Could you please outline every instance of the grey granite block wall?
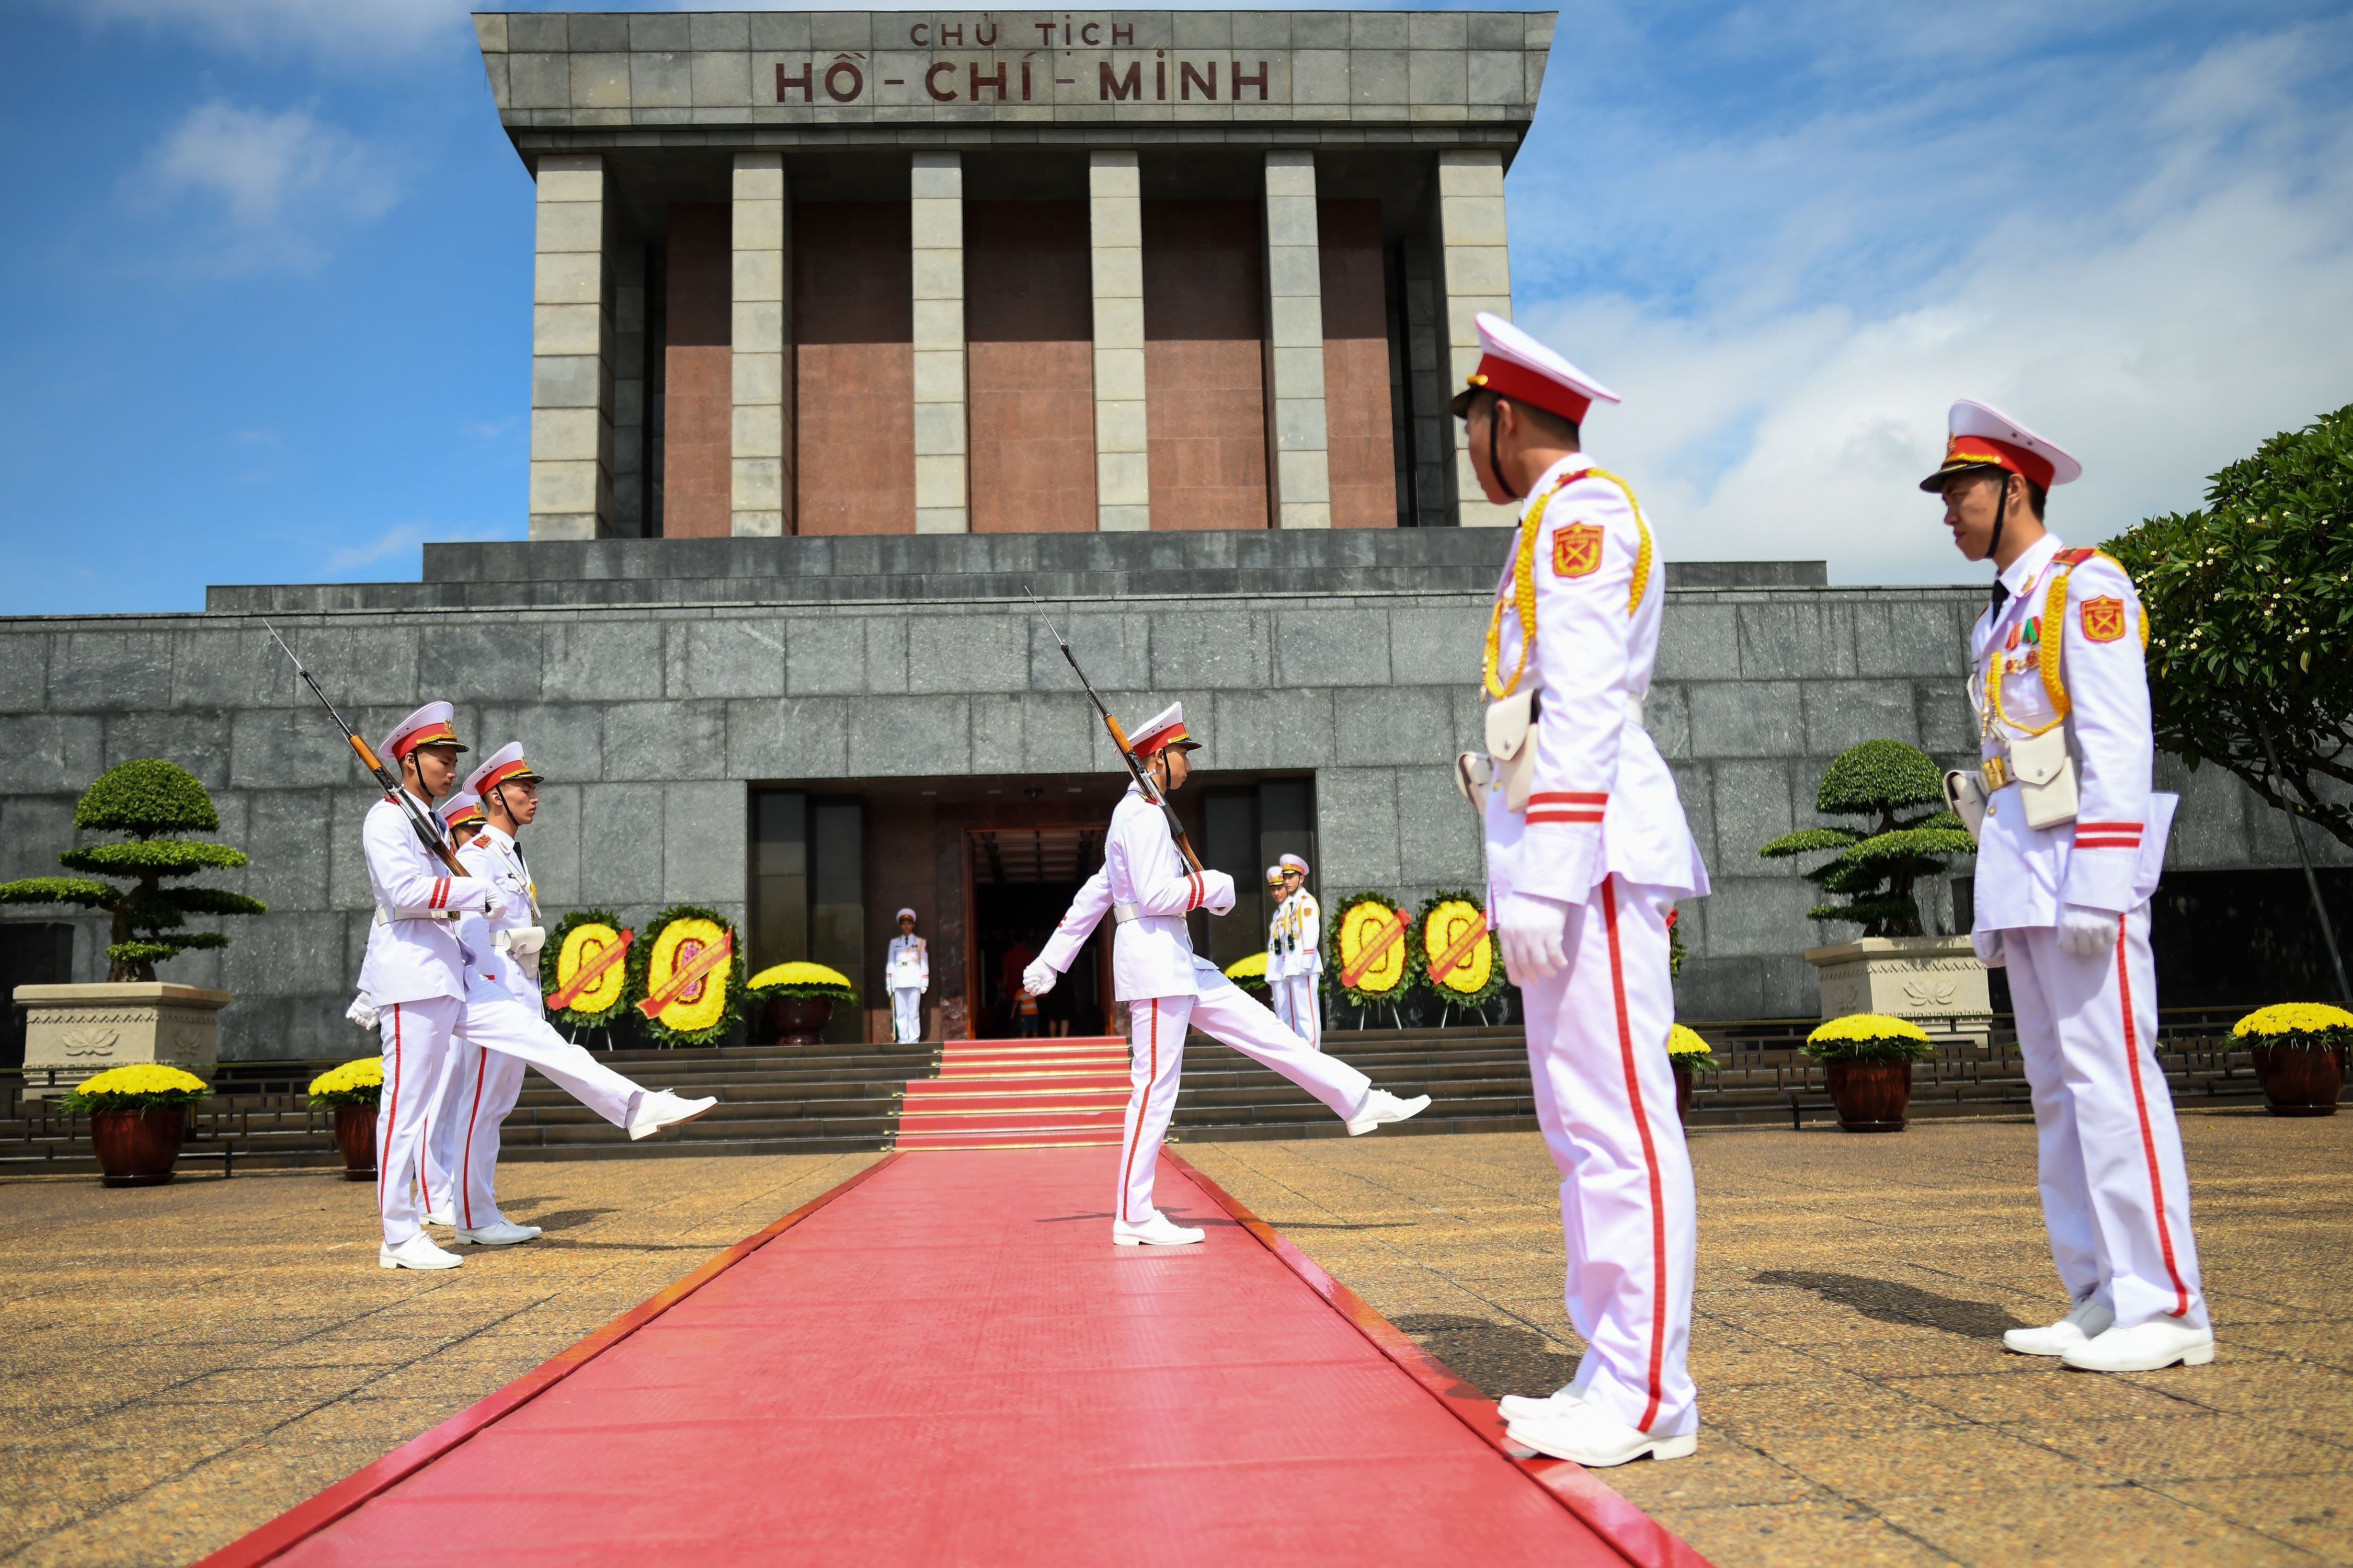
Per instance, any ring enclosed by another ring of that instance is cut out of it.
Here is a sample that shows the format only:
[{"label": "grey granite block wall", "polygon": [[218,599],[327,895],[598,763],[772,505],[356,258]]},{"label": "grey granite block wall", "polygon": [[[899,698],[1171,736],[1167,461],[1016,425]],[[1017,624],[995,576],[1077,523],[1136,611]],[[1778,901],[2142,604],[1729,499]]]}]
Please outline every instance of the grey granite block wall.
[{"label": "grey granite block wall", "polygon": [[[314,611],[278,624],[371,739],[428,695],[456,694],[460,731],[480,748],[519,738],[551,783],[526,846],[549,914],[600,904],[636,922],[674,900],[744,913],[749,784],[888,777],[1115,771],[1117,761],[1054,644],[1019,600]],[[102,767],[134,756],[163,755],[191,768],[216,794],[225,838],[254,856],[250,868],[215,879],[269,901],[269,916],[226,923],[233,946],[174,961],[169,977],[237,991],[223,1024],[227,1054],[244,1058],[344,1056],[365,1043],[340,1019],[367,934],[370,900],[357,833],[373,792],[254,618],[215,614],[0,621],[0,875],[47,875],[69,841],[73,800]],[[1055,613],[1107,700],[1130,722],[1181,698],[1214,770],[1313,772],[1324,890],[1376,886],[1409,900],[1481,880],[1478,826],[1447,777],[1451,755],[1478,743],[1484,594],[1450,590],[1321,595],[1261,592],[1067,599]],[[1841,934],[1803,920],[1816,895],[1795,864],[1757,859],[1758,844],[1810,823],[1820,769],[1841,746],[1889,735],[1957,759],[1971,748],[1959,649],[1978,589],[1672,588],[1648,725],[1672,766],[1716,891],[1686,906],[1682,1008],[1694,1018],[1806,1016],[1816,1000],[1801,949]],[[2295,863],[2283,821],[2225,774],[2160,763],[2160,782],[2184,795],[2170,863],[2197,869]],[[78,975],[102,975],[103,922],[73,916]],[[1930,889],[1929,918],[1949,930],[1951,901],[1942,883]],[[2310,836],[2327,864],[2353,864],[2330,840]],[[58,918],[18,906],[0,919]]]}]

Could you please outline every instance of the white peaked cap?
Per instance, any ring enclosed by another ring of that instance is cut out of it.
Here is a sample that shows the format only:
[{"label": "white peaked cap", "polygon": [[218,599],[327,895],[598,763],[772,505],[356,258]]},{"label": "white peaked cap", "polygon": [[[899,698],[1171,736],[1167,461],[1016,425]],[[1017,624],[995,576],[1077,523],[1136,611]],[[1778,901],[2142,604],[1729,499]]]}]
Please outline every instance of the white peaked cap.
[{"label": "white peaked cap", "polygon": [[1459,417],[1466,412],[1472,396],[1480,389],[1539,407],[1581,425],[1592,403],[1620,404],[1619,395],[1532,335],[1499,316],[1482,310],[1474,317],[1482,346],[1482,362],[1467,380],[1467,389],[1453,399],[1451,411]]},{"label": "white peaked cap", "polygon": [[1969,468],[1994,467],[2019,473],[2046,489],[2074,481],[2084,473],[2081,463],[2065,450],[1989,405],[1972,398],[1955,401],[1948,413],[1948,438],[1945,459],[1937,470],[1922,482],[1921,489],[1935,492],[1948,473]]},{"label": "white peaked cap", "polygon": [[459,743],[451,726],[455,710],[448,701],[438,700],[423,704],[386,733],[378,755],[396,765],[407,752],[426,744],[448,745],[461,752],[467,749]]},{"label": "white peaked cap", "polygon": [[1174,703],[1130,733],[1131,750],[1141,759],[1170,745],[1197,750],[1199,744],[1186,730],[1181,702]]},{"label": "white peaked cap", "polygon": [[894,917],[894,921],[898,919],[905,919],[912,920],[916,919],[916,912],[913,909],[902,907]]},{"label": "white peaked cap", "polygon": [[1280,858],[1279,864],[1282,868],[1287,871],[1295,870],[1303,875],[1307,874],[1310,868],[1306,861],[1295,854],[1285,854]]},{"label": "white peaked cap", "polygon": [[1268,867],[1266,874],[1266,879],[1270,885],[1278,884],[1283,879],[1283,868],[1279,865]]},{"label": "white peaked cap", "polygon": [[447,828],[460,817],[483,809],[480,796],[473,793],[461,791],[437,806],[436,813]]}]

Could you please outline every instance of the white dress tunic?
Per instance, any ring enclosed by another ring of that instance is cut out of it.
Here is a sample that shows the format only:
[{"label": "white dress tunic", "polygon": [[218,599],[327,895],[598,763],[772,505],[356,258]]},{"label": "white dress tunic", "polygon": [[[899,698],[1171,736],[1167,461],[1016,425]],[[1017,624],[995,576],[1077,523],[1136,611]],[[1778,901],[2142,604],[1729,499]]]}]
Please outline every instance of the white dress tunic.
[{"label": "white dress tunic", "polygon": [[1322,916],[1314,897],[1303,887],[1287,899],[1282,908],[1285,952],[1283,978],[1278,984],[1285,1004],[1277,1012],[1311,1049],[1321,1049],[1320,978],[1323,972],[1320,943]]},{"label": "white dress tunic", "polygon": [[922,1039],[922,999],[929,986],[928,945],[921,935],[902,935],[892,938],[887,950],[886,973],[892,1001],[894,1037],[899,1044],[913,1044]]},{"label": "white dress tunic", "polygon": [[1533,680],[1539,694],[1532,780],[1525,810],[1512,809],[1504,788],[1489,791],[1483,808],[1491,911],[1513,890],[1569,904],[1563,972],[1522,986],[1538,1121],[1561,1175],[1568,1316],[1588,1346],[1573,1383],[1609,1418],[1662,1437],[1692,1434],[1699,1422],[1686,1358],[1695,1256],[1695,1196],[1665,1044],[1674,1017],[1665,919],[1675,900],[1706,893],[1709,882],[1669,772],[1639,718],[1651,682],[1663,605],[1663,577],[1647,526],[1626,487],[1575,455],[1548,469],[1531,491],[1498,592],[1492,637],[1495,679],[1515,694]]},{"label": "white dress tunic", "polygon": [[[2055,1265],[2071,1298],[2109,1307],[2119,1329],[2162,1318],[2192,1329],[2209,1329],[2190,1221],[2186,1170],[2168,1086],[2153,1053],[2158,998],[2147,923],[2177,796],[2152,792],[2153,739],[2143,646],[2144,613],[2128,575],[2110,558],[2071,551],[2047,533],[2001,574],[2010,594],[2000,611],[1981,614],[1971,637],[1985,758],[2006,754],[2013,739],[2063,726],[2079,770],[2077,815],[2072,823],[2032,828],[2015,783],[1993,792],[1982,826],[1976,868],[1973,940],[1989,961],[2005,964],[2036,1114],[2042,1204]],[[2114,948],[2086,958],[2062,950],[2055,929],[2064,904],[2107,912],[2118,921]]]},{"label": "white dress tunic", "polygon": [[1083,885],[1040,956],[1058,974],[1066,971],[1106,912],[1121,914],[1113,943],[1114,994],[1130,1005],[1132,1090],[1124,1126],[1115,1212],[1124,1222],[1140,1225],[1152,1219],[1155,1166],[1176,1100],[1186,1032],[1193,1026],[1297,1083],[1344,1120],[1364,1106],[1371,1087],[1366,1076],[1337,1058],[1317,1053],[1192,949],[1185,915],[1197,907],[1225,913],[1233,908],[1234,883],[1224,872],[1193,872],[1177,849],[1162,812],[1132,784],[1113,816],[1106,837],[1104,867]]}]

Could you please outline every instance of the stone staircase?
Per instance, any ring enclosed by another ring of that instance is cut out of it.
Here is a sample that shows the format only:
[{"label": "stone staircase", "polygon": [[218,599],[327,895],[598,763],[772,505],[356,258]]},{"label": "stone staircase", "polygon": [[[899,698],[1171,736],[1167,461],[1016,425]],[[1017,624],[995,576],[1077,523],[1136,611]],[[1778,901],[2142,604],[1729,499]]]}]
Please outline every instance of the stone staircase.
[{"label": "stone staircase", "polygon": [[[503,1158],[518,1161],[992,1146],[1042,1142],[1117,1142],[1126,1074],[1116,1039],[889,1044],[611,1052],[604,1059],[647,1086],[721,1098],[712,1113],[670,1133],[636,1143],[533,1074],[504,1128]],[[1380,1135],[1530,1130],[1536,1124],[1524,1045],[1517,1027],[1333,1031],[1324,1045],[1394,1093],[1431,1093],[1431,1109]],[[234,1063],[217,1070],[215,1097],[195,1111],[185,1152],[192,1162],[227,1156],[237,1168],[336,1165],[330,1113],[307,1109],[301,1092],[321,1064]],[[1805,1025],[1784,1021],[1702,1027],[1726,1067],[1696,1085],[1690,1119],[1694,1127],[1834,1121],[1822,1068],[1795,1053]],[[1171,1133],[1179,1142],[1345,1136],[1339,1120],[1286,1079],[1195,1035]],[[1990,1046],[1953,1045],[1915,1068],[1914,1118],[2031,1114],[2029,1091],[2014,1045],[1999,1033]],[[2186,1110],[2262,1102],[2249,1058],[2207,1020],[2180,1019],[2159,1038],[2159,1057],[2177,1103]],[[0,1174],[95,1170],[86,1121],[25,1097],[20,1080],[0,1079]]]}]

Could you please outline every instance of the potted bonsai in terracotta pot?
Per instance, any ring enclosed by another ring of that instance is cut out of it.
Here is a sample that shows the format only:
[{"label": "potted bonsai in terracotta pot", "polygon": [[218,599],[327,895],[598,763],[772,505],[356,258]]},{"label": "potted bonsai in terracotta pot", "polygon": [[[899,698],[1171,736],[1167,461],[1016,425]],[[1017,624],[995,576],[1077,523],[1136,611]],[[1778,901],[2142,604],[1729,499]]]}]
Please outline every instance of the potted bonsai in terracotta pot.
[{"label": "potted bonsai in terracotta pot", "polygon": [[1696,1074],[1715,1074],[1722,1068],[1708,1042],[1687,1026],[1678,1023],[1672,1026],[1667,1047],[1676,1084],[1676,1103],[1679,1121],[1687,1122]]},{"label": "potted bonsai in terracotta pot", "polygon": [[205,1081],[177,1068],[157,1063],[132,1063],[101,1071],[78,1084],[62,1101],[67,1110],[90,1116],[92,1144],[101,1169],[103,1184],[111,1187],[162,1184],[171,1181],[185,1132],[189,1108],[211,1093]]},{"label": "potted bonsai in terracotta pot", "polygon": [[79,798],[73,819],[77,830],[121,834],[121,841],[85,845],[60,852],[59,862],[80,876],[33,878],[0,884],[0,903],[77,905],[111,917],[108,977],[101,984],[19,985],[14,999],[26,1006],[26,1093],[34,1098],[120,1064],[169,1062],[203,1076],[217,1060],[216,1015],[232,998],[227,993],[156,980],[155,965],[186,951],[227,947],[225,933],[185,930],[188,915],[259,914],[265,904],[234,890],[172,884],[206,870],[233,870],[248,864],[247,854],[229,846],[179,837],[180,833],[217,831],[220,818],[199,780],[169,761],[141,759],[121,763],[104,772]]},{"label": "potted bonsai in terracotta pot", "polygon": [[1934,1019],[1981,1037],[1990,1027],[1989,982],[1965,933],[1947,938],[1928,935],[1921,919],[1915,890],[1920,880],[1938,875],[1949,858],[1975,854],[1975,846],[1958,818],[1943,807],[1942,772],[1927,754],[1904,742],[1878,739],[1850,747],[1829,764],[1818,791],[1816,810],[1825,816],[1858,819],[1859,826],[1813,826],[1778,837],[1759,849],[1761,858],[1825,854],[1833,857],[1806,877],[1835,900],[1810,908],[1808,919],[1861,927],[1858,939],[1810,949],[1804,955],[1820,972],[1820,1016],[1827,1020],[1859,1012]]},{"label": "potted bonsai in terracotta pot", "polygon": [[2327,1005],[2290,1003],[2267,1006],[2241,1018],[2232,1029],[2233,1037],[2250,1047],[2271,1115],[2300,1117],[2333,1115],[2337,1108],[2349,1046],[2353,1046],[2353,1013]]},{"label": "potted bonsai in terracotta pot", "polygon": [[1905,1130],[1911,1083],[1911,1063],[1932,1057],[1935,1048],[1924,1029],[1906,1019],[1878,1014],[1853,1014],[1823,1024],[1810,1035],[1801,1053],[1823,1064],[1830,1091],[1838,1110],[1841,1130],[1853,1132],[1896,1132]]},{"label": "potted bonsai in terracotta pot", "polygon": [[382,1057],[378,1056],[347,1061],[314,1078],[307,1089],[311,1106],[333,1111],[336,1142],[344,1160],[343,1175],[350,1181],[374,1180],[377,1173],[375,1134],[383,1082]]},{"label": "potted bonsai in terracotta pot", "polygon": [[763,1001],[769,1027],[776,1031],[780,1044],[805,1047],[818,1043],[837,1004],[856,1005],[857,994],[846,976],[830,967],[815,963],[797,961],[771,966],[751,978],[747,994]]}]

